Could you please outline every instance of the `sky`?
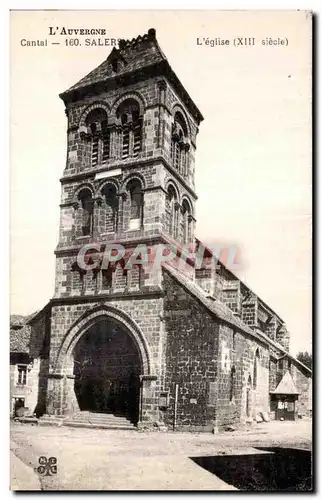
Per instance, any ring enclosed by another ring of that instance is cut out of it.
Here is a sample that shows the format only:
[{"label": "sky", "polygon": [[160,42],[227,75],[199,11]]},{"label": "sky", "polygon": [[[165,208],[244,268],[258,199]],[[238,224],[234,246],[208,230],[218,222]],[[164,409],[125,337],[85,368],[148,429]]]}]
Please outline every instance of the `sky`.
[{"label": "sky", "polygon": [[[145,33],[152,27],[156,29],[157,40],[175,72],[204,116],[197,139],[196,167],[197,215],[196,235],[207,244],[222,243],[237,246],[240,253],[240,269],[233,271],[286,322],[291,334],[291,353],[311,349],[311,121],[311,16],[302,11],[19,11],[12,11],[11,16],[10,51],[10,93],[11,279],[11,313],[27,314],[42,308],[53,295],[55,270],[54,250],[58,242],[60,182],[66,160],[66,119],[63,102],[58,96],[104,60],[110,52],[110,47],[86,47],[81,36],[81,47],[65,46],[65,35],[55,38],[61,45],[50,45],[53,38],[48,36],[50,26],[72,28],[105,28],[108,34],[101,38],[132,38]],[[21,40],[48,40],[48,47],[22,47]],[[255,37],[255,46],[234,46],[233,39]],[[287,41],[287,45],[261,45],[266,36]],[[231,44],[222,46],[205,44],[216,38],[227,39]]]}]

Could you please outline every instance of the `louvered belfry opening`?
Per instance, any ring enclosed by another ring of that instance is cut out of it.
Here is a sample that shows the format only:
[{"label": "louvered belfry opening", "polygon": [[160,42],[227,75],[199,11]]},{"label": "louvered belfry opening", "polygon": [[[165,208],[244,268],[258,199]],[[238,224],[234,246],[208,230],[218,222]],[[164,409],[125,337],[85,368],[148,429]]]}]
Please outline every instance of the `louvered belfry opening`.
[{"label": "louvered belfry opening", "polygon": [[142,150],[142,118],[140,114],[140,108],[138,102],[134,99],[130,98],[122,102],[117,111],[117,118],[120,120],[122,145],[121,150],[121,156],[123,160],[130,157],[137,157]]},{"label": "louvered belfry opening", "polygon": [[91,154],[91,162],[94,167],[98,164],[99,144],[99,138],[97,133],[96,124],[92,123],[90,127],[92,135]]},{"label": "louvered belfry opening", "polygon": [[174,118],[174,122],[172,127],[171,142],[171,158],[173,167],[184,177],[187,177],[189,173],[189,157],[188,153],[189,149],[188,132],[185,122],[181,113],[176,112]]},{"label": "louvered belfry opening", "polygon": [[101,108],[94,108],[88,115],[86,119],[87,131],[87,136],[90,140],[91,144],[91,154],[90,154],[92,166],[97,166],[98,164],[106,162],[110,157],[110,132],[108,128],[108,119],[107,114],[105,110]]},{"label": "louvered belfry opening", "polygon": [[110,157],[110,132],[108,128],[108,123],[105,119],[102,123],[102,163],[105,163]]}]

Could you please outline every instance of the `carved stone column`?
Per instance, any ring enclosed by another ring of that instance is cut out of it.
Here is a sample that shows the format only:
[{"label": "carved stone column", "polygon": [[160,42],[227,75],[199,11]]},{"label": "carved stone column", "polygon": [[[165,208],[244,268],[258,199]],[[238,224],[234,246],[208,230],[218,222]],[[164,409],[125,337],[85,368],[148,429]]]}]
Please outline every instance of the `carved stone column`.
[{"label": "carved stone column", "polygon": [[173,233],[174,239],[176,239],[180,238],[179,233],[180,233],[179,229],[180,219],[180,208],[181,208],[180,204],[176,201],[174,205],[174,229]]},{"label": "carved stone column", "polygon": [[163,106],[165,105],[166,97],[166,92],[167,86],[166,81],[162,80],[158,82],[159,96],[158,122],[157,144],[157,147],[163,147],[164,145],[164,113]]},{"label": "carved stone column", "polygon": [[125,206],[127,198],[127,194],[124,190],[118,194],[118,232],[124,232],[126,228],[124,226],[124,219],[125,221],[124,212]]}]

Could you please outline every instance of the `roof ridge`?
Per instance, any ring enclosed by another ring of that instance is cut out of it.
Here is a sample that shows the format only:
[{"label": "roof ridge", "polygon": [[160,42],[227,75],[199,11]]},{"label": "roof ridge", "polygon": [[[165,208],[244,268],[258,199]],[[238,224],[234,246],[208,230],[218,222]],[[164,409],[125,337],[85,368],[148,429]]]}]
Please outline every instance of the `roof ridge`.
[{"label": "roof ridge", "polygon": [[211,312],[224,321],[234,326],[251,335],[257,339],[262,341],[267,342],[267,339],[261,337],[249,327],[243,323],[240,319],[236,317],[230,309],[224,304],[218,301],[214,300],[210,300],[204,292],[202,294],[199,289],[200,288],[194,281],[189,278],[182,275],[175,269],[170,264],[163,262],[162,266],[182,284],[190,292],[194,293],[195,297],[201,301],[208,309]]},{"label": "roof ridge", "polygon": [[300,394],[291,375],[290,371],[286,371],[283,376],[281,380],[274,391],[272,391],[272,393],[277,394]]},{"label": "roof ridge", "polygon": [[150,28],[146,34],[142,35],[138,35],[138,36],[131,39],[120,39],[119,42],[119,50],[127,49],[128,48],[132,49],[133,48],[137,45],[143,42],[155,40],[156,42],[156,31],[154,28]]},{"label": "roof ridge", "polygon": [[[279,344],[275,342],[262,332],[256,332],[246,325],[241,319],[234,315],[232,311],[223,303],[215,299],[215,300],[209,298],[209,294],[204,293],[200,293],[200,286],[196,284],[193,280],[180,273],[170,264],[163,261],[162,266],[190,292],[194,294],[208,309],[211,312],[224,321],[236,327],[255,338],[276,348],[285,355],[290,358],[311,374],[313,373],[308,367],[298,360],[288,352]],[[197,291],[197,293],[193,292]]]}]

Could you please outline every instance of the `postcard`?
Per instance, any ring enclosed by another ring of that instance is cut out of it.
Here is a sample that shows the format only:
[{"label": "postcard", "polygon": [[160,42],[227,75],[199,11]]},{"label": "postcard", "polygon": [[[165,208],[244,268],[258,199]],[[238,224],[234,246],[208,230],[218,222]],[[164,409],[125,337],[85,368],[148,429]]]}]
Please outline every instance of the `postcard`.
[{"label": "postcard", "polygon": [[241,11],[11,10],[10,15],[10,198],[11,209],[10,426],[11,491],[312,491],[312,304],[311,267],[312,233],[312,11]]}]

